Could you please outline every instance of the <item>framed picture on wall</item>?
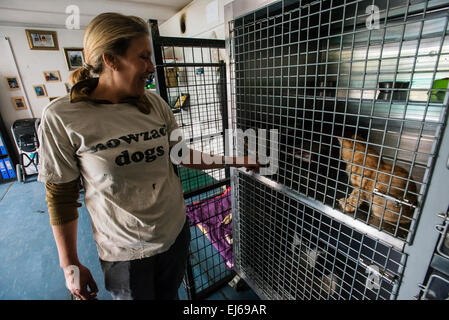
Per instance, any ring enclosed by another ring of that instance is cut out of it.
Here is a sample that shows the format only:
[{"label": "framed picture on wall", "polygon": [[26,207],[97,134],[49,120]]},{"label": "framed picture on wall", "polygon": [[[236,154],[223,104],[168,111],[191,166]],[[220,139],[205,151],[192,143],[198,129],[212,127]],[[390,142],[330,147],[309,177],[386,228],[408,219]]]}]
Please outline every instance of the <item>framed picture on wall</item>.
[{"label": "framed picture on wall", "polygon": [[11,90],[16,90],[20,89],[20,86],[17,77],[11,76],[9,77],[5,77],[6,83],[7,81],[8,89]]},{"label": "framed picture on wall", "polygon": [[69,70],[74,70],[78,68],[83,66],[84,62],[83,48],[64,48],[64,52],[67,64]]},{"label": "framed picture on wall", "polygon": [[35,93],[37,97],[47,97],[47,93],[46,90],[45,85],[41,84],[43,85],[34,85],[33,88]]},{"label": "framed picture on wall", "polygon": [[59,71],[45,71],[43,72],[45,80],[48,82],[54,82],[61,81],[61,77]]},{"label": "framed picture on wall", "polygon": [[57,37],[56,31],[34,30],[27,29],[25,30],[30,48],[30,49],[35,50],[59,50],[58,42]]},{"label": "framed picture on wall", "polygon": [[11,99],[15,109],[18,110],[25,110],[27,107],[23,96],[21,97],[12,97]]}]

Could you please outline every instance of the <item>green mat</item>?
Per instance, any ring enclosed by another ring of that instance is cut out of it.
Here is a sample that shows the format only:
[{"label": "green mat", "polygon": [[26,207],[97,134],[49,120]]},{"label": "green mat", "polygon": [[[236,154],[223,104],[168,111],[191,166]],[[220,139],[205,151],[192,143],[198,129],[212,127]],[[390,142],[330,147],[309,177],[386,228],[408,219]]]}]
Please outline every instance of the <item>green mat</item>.
[{"label": "green mat", "polygon": [[193,190],[212,184],[218,181],[214,179],[214,178],[204,172],[205,171],[199,170],[191,169],[178,166],[178,174],[180,179],[181,179],[183,191],[184,193]]}]

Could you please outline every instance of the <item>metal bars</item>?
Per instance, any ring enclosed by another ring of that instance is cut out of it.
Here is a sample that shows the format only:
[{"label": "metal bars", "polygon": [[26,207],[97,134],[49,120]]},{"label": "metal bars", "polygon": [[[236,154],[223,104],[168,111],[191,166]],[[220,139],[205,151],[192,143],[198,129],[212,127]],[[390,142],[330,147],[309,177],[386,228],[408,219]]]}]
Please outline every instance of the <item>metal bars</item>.
[{"label": "metal bars", "polygon": [[363,234],[327,216],[323,213],[286,194],[273,189],[239,171],[236,183],[239,212],[237,224],[239,230],[235,234],[236,247],[235,262],[239,272],[268,299],[390,299],[394,297],[401,278],[403,254],[389,246]]},{"label": "metal bars", "polygon": [[[224,132],[227,127],[226,86],[226,65],[222,60],[225,44],[223,40],[160,37],[156,20],[150,20],[151,31],[158,92],[167,102],[171,108],[188,147],[209,154],[224,155]],[[205,170],[196,170],[178,166],[174,166],[181,181],[190,221],[191,238],[187,271],[183,282],[189,299],[202,299],[235,276],[232,270],[232,253],[230,223],[221,223],[225,217],[231,213],[231,206],[227,207],[222,196],[218,198],[229,186],[229,172],[223,169]]]},{"label": "metal bars", "polygon": [[372,18],[366,9],[373,5],[371,1],[282,1],[234,20],[231,25],[232,51],[232,83],[235,88],[232,99],[235,115],[233,128],[248,129],[278,129],[280,134],[279,148],[280,156],[279,171],[271,179],[394,236],[411,243],[414,225],[419,216],[441,132],[447,117],[447,106],[444,99],[448,92],[446,79],[449,75],[449,45],[447,5],[420,2],[413,5],[396,1],[384,1],[377,3],[377,19],[371,27],[367,21]]},{"label": "metal bars", "polygon": [[[229,23],[231,50],[230,76],[233,129],[276,129],[280,132],[279,149],[279,169],[276,174],[263,178],[237,171],[232,179],[234,188],[234,234],[236,269],[261,296],[271,299],[396,299],[407,256],[404,251],[412,246],[417,223],[426,217],[421,217],[448,114],[449,96],[449,1],[379,1],[345,0],[315,1],[283,0],[236,18]],[[349,223],[346,215],[356,219]]]}]

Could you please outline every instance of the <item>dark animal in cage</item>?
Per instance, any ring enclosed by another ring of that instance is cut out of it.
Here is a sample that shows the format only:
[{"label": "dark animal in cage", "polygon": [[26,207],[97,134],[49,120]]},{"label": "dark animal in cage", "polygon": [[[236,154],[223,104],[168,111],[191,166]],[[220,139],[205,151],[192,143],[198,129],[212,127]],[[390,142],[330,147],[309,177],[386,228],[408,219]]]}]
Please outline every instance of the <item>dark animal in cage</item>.
[{"label": "dark animal in cage", "polygon": [[354,188],[349,197],[340,199],[339,203],[343,210],[348,213],[353,213],[362,203],[362,199],[372,204],[372,212],[373,216],[371,222],[378,225],[381,219],[390,225],[395,224],[409,225],[411,221],[417,201],[415,183],[409,179],[409,172],[398,166],[393,166],[383,161],[378,152],[372,148],[367,147],[367,142],[359,136],[352,135],[351,139],[343,138],[338,139],[341,146],[341,158],[347,163],[346,170],[350,178],[351,183]]}]

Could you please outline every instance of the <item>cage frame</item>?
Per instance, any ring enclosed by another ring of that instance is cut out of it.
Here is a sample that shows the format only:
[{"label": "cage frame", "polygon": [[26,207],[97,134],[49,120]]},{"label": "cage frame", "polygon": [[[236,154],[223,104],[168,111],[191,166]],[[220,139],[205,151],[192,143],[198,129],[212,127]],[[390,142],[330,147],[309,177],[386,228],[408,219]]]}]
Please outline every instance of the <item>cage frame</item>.
[{"label": "cage frame", "polygon": [[[184,48],[189,47],[196,48],[225,49],[225,40],[195,38],[171,37],[160,36],[159,31],[157,19],[149,19],[148,21],[150,32],[150,40],[152,48],[152,56],[155,66],[156,91],[166,102],[170,104],[169,97],[169,89],[167,83],[165,68],[186,67],[192,68],[196,67],[219,68],[221,82],[217,83],[223,91],[222,96],[217,98],[216,102],[222,106],[222,112],[221,121],[222,131],[220,135],[225,144],[225,137],[224,132],[228,125],[228,119],[226,103],[223,97],[227,96],[225,83],[226,65],[222,60],[217,63],[205,62],[196,63],[186,62],[170,62],[164,61],[164,47],[180,47]],[[202,276],[202,274],[195,276],[193,270],[193,266],[191,258],[192,254],[189,248],[189,257],[187,262],[187,266],[183,281],[183,284],[188,300],[200,300],[205,298],[227,283],[235,276],[235,272],[231,271],[220,279],[209,279],[205,285],[198,289],[194,279]],[[199,187],[192,190],[184,191],[184,199],[191,202],[195,199],[202,199],[216,196],[217,189],[230,186],[230,171],[227,167],[226,169],[219,169],[224,171],[224,176],[220,175],[221,179],[217,181]],[[210,137],[201,133],[198,137],[190,137],[186,139],[187,143],[191,143],[195,140],[202,140]],[[174,171],[182,179],[177,165],[173,164]],[[191,244],[196,240],[192,234]],[[203,271],[206,275],[208,270]]]},{"label": "cage frame", "polygon": [[[443,195],[442,189],[447,189],[447,183],[449,176],[447,172],[448,155],[449,133],[447,127],[447,111],[442,116],[438,139],[433,150],[434,158],[426,173],[427,184],[425,187],[420,216],[412,223],[414,230],[411,237],[406,241],[399,241],[380,233],[379,239],[385,240],[390,244],[395,244],[406,256],[403,274],[403,279],[400,284],[396,299],[409,299],[415,296],[420,291],[419,286],[413,279],[424,279],[431,262],[432,257],[442,258],[434,253],[439,234],[435,232],[431,233],[425,231],[434,230],[435,225],[440,222],[436,214],[447,211],[447,203],[440,200],[448,198]],[[263,7],[246,0],[238,0],[225,7],[225,20],[226,34],[230,35],[233,28],[233,19],[240,18],[250,13],[276,5],[280,6],[299,2],[293,0],[275,1],[265,1]],[[448,6],[447,2],[441,1],[416,1],[407,4],[406,13],[410,5],[425,11],[429,8],[436,9]],[[228,36],[227,47],[230,63],[228,79],[231,83],[230,89],[231,97],[235,96],[235,89],[232,85],[233,77],[233,52],[234,40],[232,36]],[[255,179],[276,188],[289,191],[282,183],[278,183],[257,175],[250,175]],[[252,286],[253,290],[262,297],[266,298],[260,288],[252,282],[251,275],[240,275]],[[353,222],[347,221],[359,230],[364,230],[373,235],[377,234],[368,226],[360,226]],[[237,193],[237,184],[236,175],[239,170],[233,170],[231,181],[234,185],[233,190]],[[238,200],[234,200],[235,211],[240,212]],[[441,104],[447,109],[448,105],[448,94],[446,94],[445,102]],[[236,223],[235,232],[239,233],[239,227]],[[236,110],[231,110],[233,118]],[[393,0],[387,3],[399,3]],[[337,218],[341,212],[335,212]],[[318,1],[310,1],[310,3],[318,3]],[[240,244],[236,243],[237,251]],[[400,13],[401,9],[394,9]],[[441,42],[446,38],[442,36]],[[437,67],[435,64],[434,75]],[[384,144],[380,144],[381,149]]]}]

